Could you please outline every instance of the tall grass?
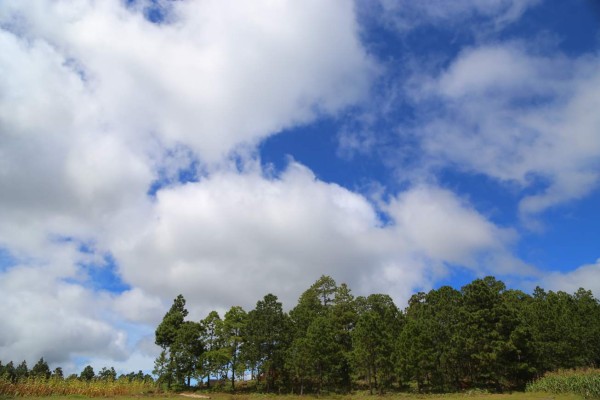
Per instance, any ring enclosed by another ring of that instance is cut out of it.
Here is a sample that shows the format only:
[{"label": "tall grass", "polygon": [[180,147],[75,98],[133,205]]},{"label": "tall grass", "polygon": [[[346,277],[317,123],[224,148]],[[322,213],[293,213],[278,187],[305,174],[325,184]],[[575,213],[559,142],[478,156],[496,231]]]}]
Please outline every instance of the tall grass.
[{"label": "tall grass", "polygon": [[600,399],[600,369],[587,369],[585,370],[565,370],[548,373],[543,377],[532,383],[527,386],[527,391],[532,392],[536,392],[541,391],[559,394],[560,393],[572,393],[580,395],[587,399]]},{"label": "tall grass", "polygon": [[12,382],[8,380],[0,378],[0,396],[21,397],[63,395],[81,395],[89,397],[109,397],[127,395],[132,395],[150,393],[156,391],[157,387],[154,383],[141,381],[122,379],[111,381],[96,380],[88,382],[74,379],[69,379],[65,380],[59,379],[41,379],[31,378],[16,382]]}]

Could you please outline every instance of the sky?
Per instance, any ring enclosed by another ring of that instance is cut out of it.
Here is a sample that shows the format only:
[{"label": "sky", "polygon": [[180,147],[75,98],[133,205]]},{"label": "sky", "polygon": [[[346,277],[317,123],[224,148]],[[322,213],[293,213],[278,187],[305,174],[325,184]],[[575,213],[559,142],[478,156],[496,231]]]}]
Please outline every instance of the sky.
[{"label": "sky", "polygon": [[274,293],[288,310],[294,306],[300,294],[323,274],[348,284],[354,294],[388,293],[402,310],[413,293],[447,285],[458,288],[476,278],[492,274],[512,288],[531,292],[536,286],[573,293],[581,286],[600,296],[600,4],[594,0],[362,0],[244,1],[222,0],[0,0],[0,360],[34,363],[41,357],[68,372],[78,372],[89,363],[95,368],[112,365],[120,372],[151,370],[159,349],[154,344],[154,330],[178,294],[184,294],[191,319],[200,320],[212,310],[222,312],[237,304],[250,311],[265,294]]}]

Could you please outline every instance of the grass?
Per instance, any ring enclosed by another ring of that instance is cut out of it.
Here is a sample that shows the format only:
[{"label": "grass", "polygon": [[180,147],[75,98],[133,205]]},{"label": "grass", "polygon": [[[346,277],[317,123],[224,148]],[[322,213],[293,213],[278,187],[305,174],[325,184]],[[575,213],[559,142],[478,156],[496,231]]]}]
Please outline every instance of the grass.
[{"label": "grass", "polygon": [[140,381],[117,380],[115,381],[93,381],[89,382],[76,380],[48,379],[50,380],[30,378],[25,380],[14,383],[0,378],[0,395],[4,398],[24,397],[29,398],[39,398],[51,396],[54,399],[61,396],[77,396],[85,398],[90,397],[110,397],[147,394],[156,391],[156,385],[152,383]]},{"label": "grass", "polygon": [[[210,394],[211,400],[275,400],[279,399],[288,400],[366,400],[370,399],[377,400],[410,400],[414,399],[445,400],[582,400],[583,397],[573,394],[566,394],[550,395],[547,393],[517,392],[510,394],[494,394],[472,393],[429,395],[399,394],[392,394],[383,396],[358,394],[356,395],[339,395],[323,396],[319,397],[310,395],[301,396],[287,395],[282,396],[253,394],[249,395],[244,394],[236,395],[221,393],[214,393]],[[188,398],[175,394],[145,394],[147,395],[111,396],[108,397],[117,400],[185,400]],[[70,400],[83,399],[87,398],[86,396],[76,395],[68,396],[52,396],[50,400]],[[34,400],[48,400],[48,397],[32,397],[26,396],[27,399]],[[11,397],[4,397],[0,396],[0,399],[8,399]]]},{"label": "grass", "polygon": [[382,396],[365,394],[361,393],[352,395],[327,395],[323,396],[307,395],[302,396],[290,395],[281,396],[273,395],[230,395],[220,394],[210,395],[212,400],[275,400],[279,399],[286,400],[383,400],[411,400],[415,399],[434,400],[582,400],[583,397],[572,394],[549,395],[543,392],[538,393],[526,392],[515,392],[508,394],[493,394],[472,392],[470,393],[436,394],[419,394],[399,393],[387,394]]},{"label": "grass", "polygon": [[600,369],[587,369],[585,370],[568,370],[549,373],[540,379],[528,386],[528,391],[542,391],[550,393],[575,393],[580,395],[586,399],[600,399]]},{"label": "grass", "polygon": [[[588,371],[583,375],[581,371],[573,372],[564,371],[559,373],[550,374],[530,385],[527,392],[516,392],[508,394],[491,394],[477,390],[462,393],[438,394],[390,393],[382,396],[370,395],[366,392],[357,392],[350,395],[306,395],[302,396],[249,393],[234,394],[222,392],[198,392],[209,396],[213,400],[367,400],[410,400],[415,399],[438,400],[580,400],[599,397],[590,396],[590,391],[580,390],[573,382],[588,382],[582,376],[600,378],[600,371],[596,369],[594,374]],[[47,400],[67,400],[86,399],[92,397],[101,397],[122,400],[195,400],[176,393],[160,393],[155,384],[136,381],[119,380],[110,382],[102,381],[83,382],[78,380],[39,380],[31,379],[17,383],[12,383],[0,379],[0,400],[20,398]],[[567,386],[558,386],[558,382],[562,380],[570,382]],[[600,379],[596,379],[595,383],[600,383]]]}]

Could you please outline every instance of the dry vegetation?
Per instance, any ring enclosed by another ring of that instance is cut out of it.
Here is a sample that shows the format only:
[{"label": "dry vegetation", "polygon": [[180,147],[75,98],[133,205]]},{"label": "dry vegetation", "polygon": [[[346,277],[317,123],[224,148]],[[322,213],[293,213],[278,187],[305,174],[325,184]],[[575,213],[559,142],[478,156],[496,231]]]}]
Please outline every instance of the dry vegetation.
[{"label": "dry vegetation", "polygon": [[[425,399],[436,400],[583,400],[583,397],[573,394],[568,394],[550,395],[547,393],[520,393],[504,394],[468,393],[441,395],[394,394],[381,396],[377,395],[360,394],[344,396],[320,396],[320,397],[309,395],[301,396],[287,395],[283,396],[259,394],[245,395],[235,395],[222,393],[212,394],[209,397],[214,400],[316,400],[365,400],[369,399],[400,400]],[[153,393],[155,394],[106,396],[118,400],[182,400],[186,398],[179,394]],[[52,400],[71,400],[84,398],[84,396],[65,395],[61,396],[52,396]],[[47,397],[37,396],[25,396],[31,400],[37,399],[42,400],[47,400]],[[0,398],[10,398],[10,396],[0,396]]]},{"label": "dry vegetation", "polygon": [[173,400],[186,398],[209,398],[213,400],[276,400],[281,398],[287,400],[323,399],[328,400],[365,400],[377,398],[392,400],[427,399],[454,400],[465,399],[488,400],[567,400],[600,399],[600,369],[588,369],[587,370],[563,371],[548,373],[542,378],[528,385],[527,391],[502,394],[492,394],[478,390],[449,394],[392,393],[385,395],[374,396],[364,392],[357,392],[351,395],[329,395],[317,396],[309,395],[301,396],[293,395],[255,394],[235,394],[223,392],[209,392],[164,393],[157,389],[157,385],[149,382],[124,380],[106,381],[97,380],[89,382],[79,380],[41,379],[31,378],[14,383],[0,378],[0,399],[4,399],[18,397],[32,399],[38,398],[43,399],[51,395],[53,400],[94,397],[109,397],[123,400],[134,399]]},{"label": "dry vegetation", "polygon": [[4,379],[0,379],[0,396],[9,397],[25,397],[64,396],[71,396],[75,395],[89,397],[108,397],[151,394],[156,391],[156,385],[152,383],[140,381],[134,381],[130,382],[126,380],[102,381],[101,380],[88,382],[75,379],[71,380],[53,379],[40,379],[30,378],[21,381],[13,382]]}]

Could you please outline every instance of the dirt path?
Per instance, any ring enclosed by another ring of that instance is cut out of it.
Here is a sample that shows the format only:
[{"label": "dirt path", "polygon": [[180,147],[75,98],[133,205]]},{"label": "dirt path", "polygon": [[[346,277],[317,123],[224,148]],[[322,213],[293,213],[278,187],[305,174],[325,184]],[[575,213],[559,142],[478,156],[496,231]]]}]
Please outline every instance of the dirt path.
[{"label": "dirt path", "polygon": [[211,397],[209,396],[192,393],[180,393],[181,396],[193,398],[202,399],[210,399]]}]

